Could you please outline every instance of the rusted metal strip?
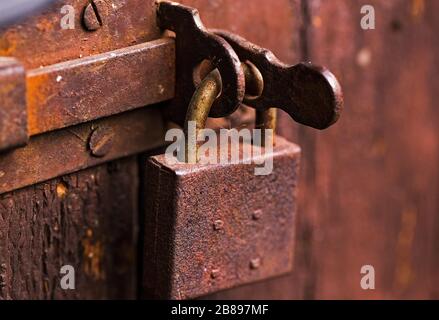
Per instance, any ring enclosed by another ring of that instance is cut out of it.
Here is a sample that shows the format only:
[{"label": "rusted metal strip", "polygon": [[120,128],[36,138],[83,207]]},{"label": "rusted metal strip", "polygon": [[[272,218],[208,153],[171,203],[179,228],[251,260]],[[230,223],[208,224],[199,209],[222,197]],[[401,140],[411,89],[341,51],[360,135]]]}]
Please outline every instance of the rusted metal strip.
[{"label": "rusted metal strip", "polygon": [[25,71],[22,65],[16,60],[12,58],[8,58],[0,57],[0,150],[7,149],[16,146],[24,145],[27,141],[28,137],[27,132],[26,109],[25,94]]},{"label": "rusted metal strip", "polygon": [[25,144],[30,136],[63,128],[167,100],[174,98],[175,74],[175,41],[169,37],[149,42],[89,57],[69,61],[31,70],[25,76],[24,69],[18,61],[12,58],[0,58],[0,151]]},{"label": "rusted metal strip", "polygon": [[163,138],[165,132],[161,112],[156,108],[147,107],[111,117],[49,133],[32,138],[27,146],[3,153],[0,157],[0,194],[60,176],[115,159],[135,154],[158,147],[164,144]]},{"label": "rusted metal strip", "polygon": [[175,71],[175,52],[174,39],[165,38],[85,58],[65,62],[33,70],[27,73],[27,94],[29,133],[33,135],[73,125],[171,99],[174,95]]}]

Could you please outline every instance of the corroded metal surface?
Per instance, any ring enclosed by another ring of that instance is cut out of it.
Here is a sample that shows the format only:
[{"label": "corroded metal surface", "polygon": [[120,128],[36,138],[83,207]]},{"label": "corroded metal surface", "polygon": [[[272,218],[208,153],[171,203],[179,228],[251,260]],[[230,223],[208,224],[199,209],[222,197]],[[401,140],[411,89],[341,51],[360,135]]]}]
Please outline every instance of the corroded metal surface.
[{"label": "corroded metal surface", "polygon": [[220,35],[230,43],[242,61],[249,61],[256,66],[261,73],[264,81],[264,88],[261,96],[251,99],[246,99],[246,103],[260,111],[272,107],[280,108],[285,111],[297,122],[318,129],[324,129],[335,123],[338,119],[343,106],[343,96],[341,88],[335,76],[326,68],[314,66],[309,63],[302,63],[292,66],[282,63],[269,51],[253,44],[241,37],[223,30],[215,30],[216,34]]},{"label": "corroded metal surface", "polygon": [[[158,147],[164,144],[164,128],[160,111],[156,109],[144,108],[119,115],[49,133],[32,138],[27,146],[6,152],[0,156],[0,194],[9,191],[33,184],[119,158],[135,154]],[[105,134],[111,134],[111,148],[108,144],[108,139]]]},{"label": "corroded metal surface", "polygon": [[[84,28],[81,20],[85,7],[91,2],[82,0],[57,0],[54,4],[36,16],[30,16],[26,19],[8,27],[0,29],[0,56],[16,57],[28,70],[61,62],[88,56],[150,41],[160,37],[160,31],[157,27],[154,0],[111,0],[103,1],[100,10],[106,14],[102,19],[103,25],[98,31],[90,32]],[[74,29],[62,29],[61,20],[66,14],[60,11],[65,4],[73,7]]]},{"label": "corroded metal surface", "polygon": [[210,60],[213,66],[220,71],[223,83],[222,92],[213,106],[210,115],[212,117],[223,117],[230,114],[236,110],[244,98],[245,82],[239,59],[231,47],[224,39],[206,30],[201,21],[197,10],[178,4],[165,1],[158,4],[157,14],[158,24],[161,28],[171,30],[176,33],[176,86],[175,99],[168,111],[168,118],[180,125],[183,125],[187,108],[195,90],[194,71],[204,60]]},{"label": "corroded metal surface", "polygon": [[[180,163],[175,165],[166,165],[165,155],[153,157],[147,162],[146,177],[145,214],[144,287],[144,296],[151,298],[163,298],[182,299],[191,298],[246,283],[264,279],[291,271],[293,259],[295,204],[295,195],[300,151],[299,147],[279,137],[273,153],[264,156],[274,158],[274,171],[268,176],[254,176],[255,165],[241,163],[229,165],[205,165]],[[240,157],[242,161],[250,159]]]},{"label": "corroded metal surface", "polygon": [[27,128],[26,105],[25,94],[25,71],[22,65],[16,60],[12,58],[8,58],[0,57],[0,151],[6,149],[16,146],[22,145],[26,143],[28,139]]},{"label": "corroded metal surface", "polygon": [[29,132],[33,135],[119,113],[136,108],[170,99],[174,96],[175,72],[175,61],[174,40],[166,38],[85,58],[73,60],[29,71],[27,77],[27,89]]}]

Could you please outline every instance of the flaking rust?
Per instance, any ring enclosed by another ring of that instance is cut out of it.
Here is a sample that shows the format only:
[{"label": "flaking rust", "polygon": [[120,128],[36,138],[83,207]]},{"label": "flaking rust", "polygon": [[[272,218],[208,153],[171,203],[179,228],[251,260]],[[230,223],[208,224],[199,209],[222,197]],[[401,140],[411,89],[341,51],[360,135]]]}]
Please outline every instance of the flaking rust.
[{"label": "flaking rust", "polygon": [[291,271],[293,263],[294,229],[296,198],[296,188],[300,154],[300,148],[278,136],[273,152],[264,156],[273,158],[274,168],[271,174],[263,176],[254,175],[255,164],[204,165],[180,163],[173,165],[166,165],[165,155],[153,157],[148,161],[146,172],[147,189],[145,193],[145,234],[144,269],[143,285],[145,298],[189,299],[217,291],[283,274]]},{"label": "flaking rust", "polygon": [[10,58],[0,57],[0,151],[14,147],[24,145],[28,140],[26,108],[25,89],[25,69],[16,59]]}]

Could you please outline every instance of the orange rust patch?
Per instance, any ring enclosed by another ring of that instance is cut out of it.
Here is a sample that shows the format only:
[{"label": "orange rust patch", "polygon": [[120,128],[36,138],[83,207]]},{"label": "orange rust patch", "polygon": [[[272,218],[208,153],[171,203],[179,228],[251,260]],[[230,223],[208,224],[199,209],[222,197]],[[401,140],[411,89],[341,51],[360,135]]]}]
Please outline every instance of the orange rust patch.
[{"label": "orange rust patch", "polygon": [[10,34],[7,33],[0,38],[0,56],[14,56],[17,46],[17,40],[13,35],[9,33]]},{"label": "orange rust patch", "polygon": [[44,105],[47,97],[44,93],[44,89],[51,84],[49,83],[50,79],[46,76],[42,75],[34,76],[27,77],[26,85],[27,85],[26,97],[27,101],[28,123],[28,128],[30,135],[36,134],[40,132],[41,125],[39,122],[38,112],[39,107]]},{"label": "orange rust patch", "polygon": [[68,189],[65,183],[61,182],[59,184],[58,182],[56,189],[57,195],[59,198],[63,198],[67,195]]},{"label": "orange rust patch", "polygon": [[412,2],[411,13],[414,18],[420,18],[424,15],[425,11],[425,0],[412,0]]},{"label": "orange rust patch", "polygon": [[402,212],[401,219],[401,225],[398,237],[396,252],[397,258],[395,276],[395,281],[398,288],[402,290],[406,289],[414,280],[414,275],[412,271],[412,258],[413,242],[415,237],[415,233],[417,221],[417,209],[413,207],[409,207]]},{"label": "orange rust patch", "polygon": [[36,25],[36,28],[40,31],[45,32],[52,31],[54,28],[54,23],[47,19],[42,18]]},{"label": "orange rust patch", "polygon": [[96,280],[101,280],[105,278],[104,272],[102,268],[103,254],[103,246],[101,241],[95,241],[92,239],[93,235],[93,231],[91,229],[87,229],[86,234],[86,238],[82,240],[83,251],[84,265],[84,271],[86,275]]}]

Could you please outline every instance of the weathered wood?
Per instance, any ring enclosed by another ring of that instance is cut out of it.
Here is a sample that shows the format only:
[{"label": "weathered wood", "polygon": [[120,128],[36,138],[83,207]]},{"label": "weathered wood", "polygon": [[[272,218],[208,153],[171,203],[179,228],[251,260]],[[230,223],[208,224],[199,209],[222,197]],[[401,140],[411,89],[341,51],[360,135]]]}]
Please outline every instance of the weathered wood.
[{"label": "weathered wood", "polygon": [[[137,162],[135,158],[128,158],[112,163],[99,166],[0,196],[0,299],[102,299],[135,298],[136,264],[136,241],[135,237],[137,209]],[[71,265],[75,268],[76,290],[63,290],[60,286],[60,268],[64,265]]]},{"label": "weathered wood", "polygon": [[[129,158],[76,173],[0,196],[0,269],[0,287],[0,298],[12,299],[89,298],[99,299],[110,298],[134,298],[136,294],[136,242],[135,231],[137,227],[137,162],[135,158]],[[29,69],[105,52],[145,42],[159,37],[159,30],[156,25],[153,0],[118,1],[117,6],[108,7],[103,17],[103,27],[94,32],[85,31],[80,20],[86,4],[83,0],[60,1],[40,14],[0,31],[0,55],[16,57]],[[64,264],[72,264],[76,269],[77,289],[70,291],[59,290],[59,268]],[[61,30],[60,23],[62,16],[61,7],[66,4],[71,5],[75,8],[75,29]]]},{"label": "weathered wood", "polygon": [[[306,218],[312,228],[312,264],[316,279],[315,298],[429,298],[438,297],[438,210],[438,140],[439,115],[434,97],[439,90],[438,67],[439,43],[437,39],[439,2],[419,0],[368,1],[376,10],[376,30],[363,30],[360,26],[362,1],[309,1],[309,3],[310,25],[308,37],[310,60],[315,63],[324,63],[338,76],[345,93],[345,111],[337,125],[321,134],[301,129],[299,143],[305,151],[310,148],[316,150],[314,155],[306,154],[303,162],[307,166],[305,185],[301,185],[303,194],[300,214]],[[362,290],[360,286],[360,268],[367,264],[374,266],[376,273],[376,290]]]}]

